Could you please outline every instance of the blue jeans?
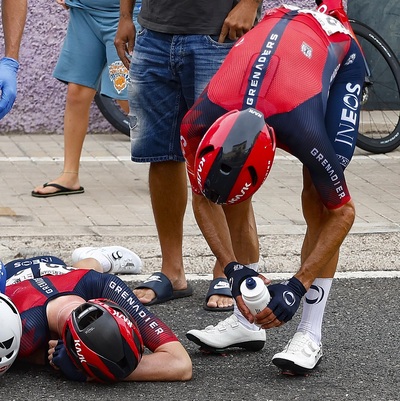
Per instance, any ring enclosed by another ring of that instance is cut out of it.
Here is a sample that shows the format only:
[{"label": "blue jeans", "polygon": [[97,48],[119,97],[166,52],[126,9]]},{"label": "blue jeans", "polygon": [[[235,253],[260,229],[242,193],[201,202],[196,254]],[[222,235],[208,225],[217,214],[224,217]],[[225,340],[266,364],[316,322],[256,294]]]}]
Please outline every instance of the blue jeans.
[{"label": "blue jeans", "polygon": [[232,46],[233,42],[220,44],[213,38],[207,35],[174,35],[160,33],[144,29],[137,35],[129,73],[130,77],[128,88],[128,95],[130,110],[131,134],[131,155],[132,161],[139,162],[184,161],[180,145],[180,127],[183,117],[199,96],[222,63]]}]

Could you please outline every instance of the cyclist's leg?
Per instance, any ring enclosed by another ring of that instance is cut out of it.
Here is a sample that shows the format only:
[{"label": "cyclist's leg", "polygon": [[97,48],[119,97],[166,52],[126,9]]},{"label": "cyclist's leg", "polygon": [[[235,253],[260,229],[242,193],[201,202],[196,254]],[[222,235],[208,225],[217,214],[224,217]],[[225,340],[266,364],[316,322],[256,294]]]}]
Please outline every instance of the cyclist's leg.
[{"label": "cyclist's leg", "polygon": [[328,135],[343,169],[347,167],[353,155],[356,144],[361,104],[361,97],[365,74],[365,64],[360,49],[356,43],[352,38],[352,44],[339,69],[335,79],[334,83],[331,87],[327,104],[326,118],[325,120]]},{"label": "cyclist's leg", "polygon": [[[237,259],[240,263],[257,266],[259,258],[259,246],[256,226],[251,202],[247,202],[234,207],[225,207],[224,211],[229,228],[232,244]],[[200,40],[202,40],[200,47],[198,43],[196,49],[201,47],[202,51],[194,50],[195,55],[194,57],[196,68],[193,69],[197,72],[196,80],[195,99],[196,99],[209,81],[219,68],[226,56],[233,46],[234,42],[217,43],[214,39],[204,35]],[[210,296],[207,302],[207,307],[216,310],[220,308],[224,309],[233,305],[233,301],[231,297],[219,294],[215,294]],[[213,271],[213,279],[225,277],[222,266],[216,260]],[[193,198],[196,203],[197,198]],[[196,209],[195,203],[194,208]]]}]

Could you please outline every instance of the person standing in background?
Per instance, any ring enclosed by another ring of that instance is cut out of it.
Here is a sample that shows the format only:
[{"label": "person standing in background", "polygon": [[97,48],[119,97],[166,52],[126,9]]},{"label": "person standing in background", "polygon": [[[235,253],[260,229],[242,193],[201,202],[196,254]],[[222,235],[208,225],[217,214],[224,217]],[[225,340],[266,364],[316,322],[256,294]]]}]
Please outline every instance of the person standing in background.
[{"label": "person standing in background", "polygon": [[4,37],[4,44],[5,46],[4,57],[0,59],[0,89],[1,93],[0,104],[0,120],[12,109],[17,93],[17,74],[19,67],[19,51],[26,20],[27,10],[27,0],[2,0],[2,22]]},{"label": "person standing in background", "polygon": [[[122,63],[117,54],[113,43],[119,20],[119,0],[97,2],[94,6],[92,1],[84,0],[55,0],[60,5],[70,11],[67,33],[59,59],[54,72],[54,77],[68,84],[64,118],[64,167],[60,176],[55,179],[35,188],[32,192],[32,196],[42,198],[63,195],[79,194],[84,192],[84,188],[80,185],[79,174],[80,159],[84,141],[88,129],[90,106],[98,89],[103,94],[117,100],[123,110],[128,113],[127,91],[128,71]],[[136,17],[142,1],[138,1],[135,8],[134,19]]]},{"label": "person standing in background", "polygon": [[[187,203],[187,181],[185,165],[180,145],[180,127],[182,119],[219,67],[235,41],[252,28],[261,9],[261,0],[216,0],[200,1],[144,0],[138,18],[140,24],[143,28],[137,35],[132,20],[135,0],[120,0],[121,15],[115,42],[118,54],[126,67],[130,68],[129,99],[131,117],[137,118],[137,125],[131,129],[131,159],[135,162],[149,162],[149,187],[153,211],[162,253],[161,271],[155,273],[135,289],[135,293],[143,304],[150,305],[192,295],[192,291],[186,280],[182,256],[183,234],[183,221]],[[220,311],[232,310],[233,302],[227,281],[220,266],[215,264],[214,277],[207,295],[204,307],[208,310]],[[232,224],[232,232],[237,234],[235,238],[236,253],[244,264],[258,263],[259,250],[251,247],[257,234],[255,229],[250,233],[238,232]]]}]

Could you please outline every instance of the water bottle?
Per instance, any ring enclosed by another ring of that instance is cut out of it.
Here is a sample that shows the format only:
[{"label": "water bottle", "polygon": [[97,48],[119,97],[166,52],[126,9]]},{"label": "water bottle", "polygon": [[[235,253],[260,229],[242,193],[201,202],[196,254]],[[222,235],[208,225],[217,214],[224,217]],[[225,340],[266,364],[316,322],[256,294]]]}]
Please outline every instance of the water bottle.
[{"label": "water bottle", "polygon": [[250,277],[245,280],[241,284],[240,288],[242,295],[243,300],[250,311],[254,315],[255,315],[264,309],[269,303],[271,298],[268,290],[262,279],[258,277]]}]

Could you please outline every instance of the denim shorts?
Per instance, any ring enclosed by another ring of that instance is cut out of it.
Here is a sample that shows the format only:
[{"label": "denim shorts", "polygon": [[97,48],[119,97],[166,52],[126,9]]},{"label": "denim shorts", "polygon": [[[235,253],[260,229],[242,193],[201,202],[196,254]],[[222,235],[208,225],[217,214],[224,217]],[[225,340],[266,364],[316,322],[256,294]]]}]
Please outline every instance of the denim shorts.
[{"label": "denim shorts", "polygon": [[218,43],[216,38],[205,35],[175,35],[160,33],[144,29],[137,34],[129,74],[128,95],[130,110],[131,134],[131,157],[134,162],[184,161],[180,145],[180,127],[183,117],[204,89],[211,78],[220,66],[233,45],[233,42]]}]

